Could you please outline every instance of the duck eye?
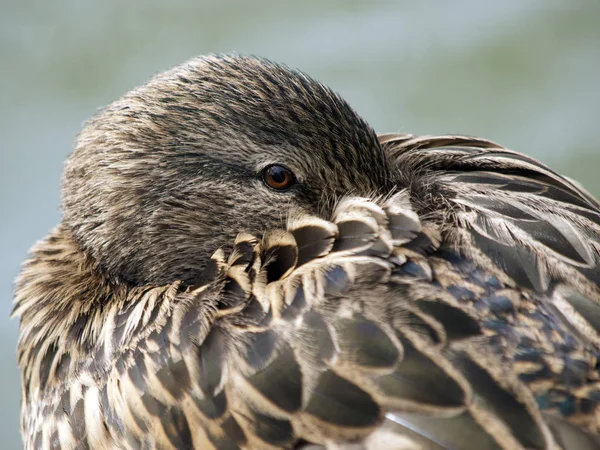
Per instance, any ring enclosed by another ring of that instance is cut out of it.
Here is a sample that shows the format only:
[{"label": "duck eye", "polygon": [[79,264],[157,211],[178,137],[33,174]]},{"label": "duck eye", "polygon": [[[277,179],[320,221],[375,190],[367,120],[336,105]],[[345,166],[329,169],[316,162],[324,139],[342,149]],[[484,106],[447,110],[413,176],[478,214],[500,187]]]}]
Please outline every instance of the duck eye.
[{"label": "duck eye", "polygon": [[287,189],[293,185],[296,181],[295,175],[290,170],[285,167],[278,165],[272,165],[265,168],[262,174],[264,182],[267,186],[275,190],[282,191]]}]

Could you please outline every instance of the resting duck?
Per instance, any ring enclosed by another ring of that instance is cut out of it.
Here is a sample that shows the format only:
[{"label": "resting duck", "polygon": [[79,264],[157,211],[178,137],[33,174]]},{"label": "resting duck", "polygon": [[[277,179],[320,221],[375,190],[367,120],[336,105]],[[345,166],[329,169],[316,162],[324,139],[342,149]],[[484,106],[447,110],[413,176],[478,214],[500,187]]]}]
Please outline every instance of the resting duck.
[{"label": "resting duck", "polygon": [[303,73],[255,57],[214,55],[195,59],[156,77],[103,110],[85,126],[65,167],[62,191],[63,220],[33,249],[16,284],[14,315],[20,318],[18,359],[22,374],[22,431],[26,449],[183,449],[600,449],[600,204],[584,189],[535,160],[483,139],[459,136],[423,137],[395,134],[379,136],[340,96]]}]

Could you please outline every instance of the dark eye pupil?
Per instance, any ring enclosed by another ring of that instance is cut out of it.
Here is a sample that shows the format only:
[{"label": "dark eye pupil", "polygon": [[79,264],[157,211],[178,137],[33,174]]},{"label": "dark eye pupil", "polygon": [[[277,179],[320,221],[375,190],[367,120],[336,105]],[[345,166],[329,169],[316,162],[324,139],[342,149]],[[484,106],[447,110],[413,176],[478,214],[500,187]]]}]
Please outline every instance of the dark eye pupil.
[{"label": "dark eye pupil", "polygon": [[275,166],[271,168],[271,174],[270,174],[273,180],[277,183],[281,183],[285,182],[288,176],[287,174],[287,170],[281,167]]}]

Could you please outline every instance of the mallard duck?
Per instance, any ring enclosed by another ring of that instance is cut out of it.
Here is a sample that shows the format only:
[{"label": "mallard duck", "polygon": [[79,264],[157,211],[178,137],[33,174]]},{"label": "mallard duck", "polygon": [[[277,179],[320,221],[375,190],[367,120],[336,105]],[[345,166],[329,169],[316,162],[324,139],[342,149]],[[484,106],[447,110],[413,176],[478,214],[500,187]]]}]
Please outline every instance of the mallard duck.
[{"label": "mallard duck", "polygon": [[22,375],[22,432],[26,448],[223,449],[600,449],[600,335],[600,204],[582,187],[531,158],[480,138],[457,136],[423,137],[396,134],[378,135],[340,96],[305,74],[256,57],[212,55],[195,59],[156,77],[106,108],[85,125],[67,162],[62,186],[62,223],[33,248],[16,284],[14,315],[20,318],[18,360]]}]

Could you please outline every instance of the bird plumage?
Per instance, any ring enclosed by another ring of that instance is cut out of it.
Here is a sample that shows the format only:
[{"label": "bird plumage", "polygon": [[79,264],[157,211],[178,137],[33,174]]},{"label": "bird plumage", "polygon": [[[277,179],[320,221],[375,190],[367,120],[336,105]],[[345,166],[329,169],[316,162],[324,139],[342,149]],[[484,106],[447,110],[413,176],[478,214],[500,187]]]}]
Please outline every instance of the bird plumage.
[{"label": "bird plumage", "polygon": [[[22,428],[26,448],[183,448],[548,449],[588,449],[599,448],[600,206],[579,186],[532,159],[481,139],[457,136],[423,137],[393,134],[372,142],[372,131],[340,98],[302,74],[249,57],[205,59],[161,76],[114,105],[87,127],[67,168],[64,222],[33,249],[17,283],[14,312],[22,320],[18,354],[23,380]],[[243,187],[240,196],[228,190],[222,159],[229,171],[237,156],[226,156],[238,142],[232,131],[241,133],[240,159],[260,168],[254,157],[268,153],[268,163],[283,161],[301,174],[299,190],[280,202],[265,186]],[[264,85],[247,103],[236,101],[242,86]],[[207,95],[215,84],[231,92],[222,98]],[[316,105],[324,112],[312,123],[307,112]],[[165,96],[171,106],[156,109],[155,100]],[[302,126],[290,127],[299,111],[304,111]],[[214,205],[222,189],[227,209]],[[181,112],[192,124],[170,120]],[[263,103],[280,104],[274,116]],[[219,174],[207,182],[204,171]],[[187,187],[193,179],[203,190]],[[206,98],[216,103],[204,109]]]}]

